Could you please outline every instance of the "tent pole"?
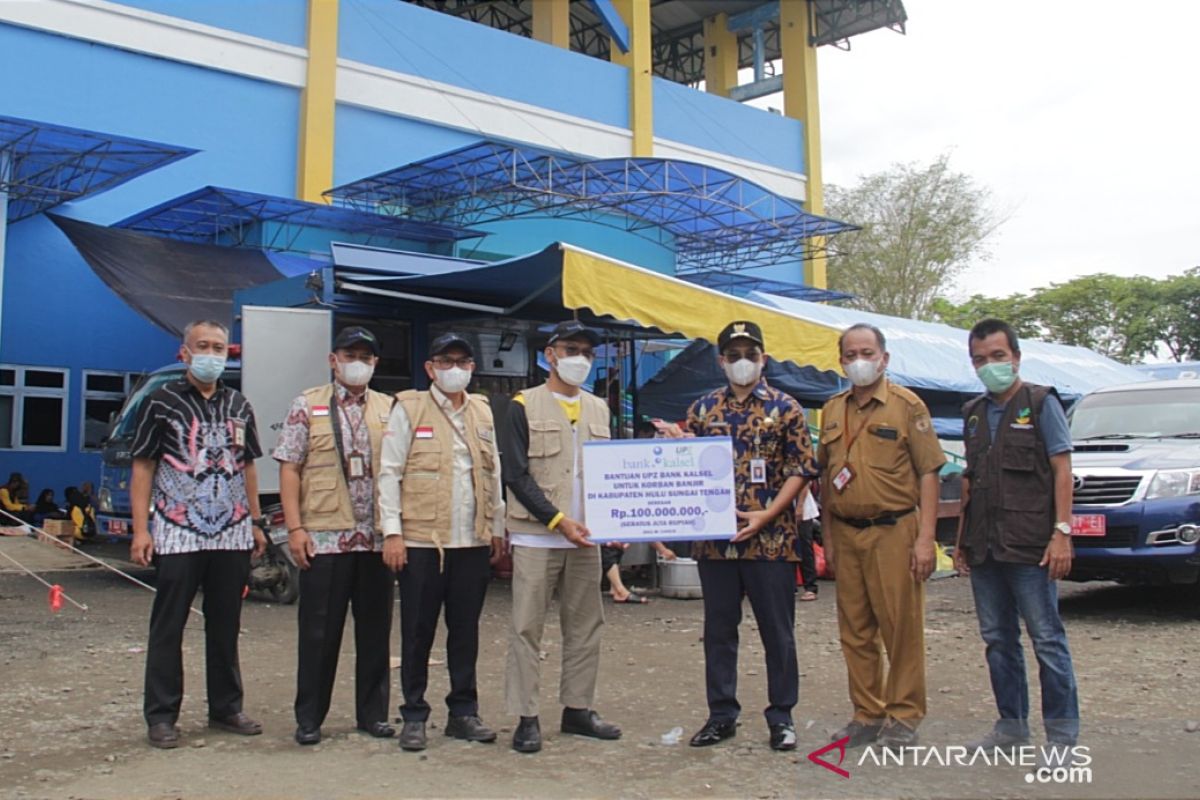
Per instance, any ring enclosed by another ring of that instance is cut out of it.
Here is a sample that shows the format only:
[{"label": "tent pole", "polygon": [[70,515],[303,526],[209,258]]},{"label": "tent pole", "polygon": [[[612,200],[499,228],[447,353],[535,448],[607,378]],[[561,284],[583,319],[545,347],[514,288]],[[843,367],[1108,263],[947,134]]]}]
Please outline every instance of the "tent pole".
[{"label": "tent pole", "polygon": [[0,150],[0,323],[2,323],[4,300],[6,241],[8,221],[7,217],[10,179],[9,172],[12,158],[7,150]]}]

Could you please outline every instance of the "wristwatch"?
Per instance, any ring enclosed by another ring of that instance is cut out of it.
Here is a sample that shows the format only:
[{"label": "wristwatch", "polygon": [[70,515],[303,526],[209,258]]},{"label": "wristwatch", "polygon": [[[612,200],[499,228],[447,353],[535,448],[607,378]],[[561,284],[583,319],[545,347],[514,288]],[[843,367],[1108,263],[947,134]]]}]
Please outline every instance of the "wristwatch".
[{"label": "wristwatch", "polygon": [[270,517],[266,515],[263,515],[259,517],[252,518],[252,524],[264,532],[265,532],[269,529],[270,521]]},{"label": "wristwatch", "polygon": [[1069,536],[1072,532],[1072,525],[1068,522],[1057,522],[1054,526],[1055,531]]}]

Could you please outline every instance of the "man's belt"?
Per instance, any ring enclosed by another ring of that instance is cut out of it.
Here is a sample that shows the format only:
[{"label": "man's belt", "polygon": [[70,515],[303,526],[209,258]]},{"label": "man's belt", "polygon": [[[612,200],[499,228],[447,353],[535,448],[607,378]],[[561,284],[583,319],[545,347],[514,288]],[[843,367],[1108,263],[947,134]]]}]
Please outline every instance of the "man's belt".
[{"label": "man's belt", "polygon": [[860,530],[880,526],[890,526],[894,525],[902,518],[916,510],[913,506],[901,511],[891,512],[871,518],[848,518],[834,515],[838,520]]}]

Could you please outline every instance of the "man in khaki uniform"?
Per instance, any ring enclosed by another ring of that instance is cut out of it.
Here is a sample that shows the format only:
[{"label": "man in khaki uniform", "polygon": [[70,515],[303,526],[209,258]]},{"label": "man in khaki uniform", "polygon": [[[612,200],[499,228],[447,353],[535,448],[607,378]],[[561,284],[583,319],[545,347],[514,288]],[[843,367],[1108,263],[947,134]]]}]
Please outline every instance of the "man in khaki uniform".
[{"label": "man in khaki uniform", "polygon": [[[839,629],[855,717],[832,737],[834,741],[848,737],[851,748],[877,740],[885,746],[902,747],[917,744],[916,729],[926,712],[924,645],[924,584],[936,565],[935,534],[938,494],[938,472],[945,462],[927,407],[916,395],[884,378],[888,357],[883,333],[869,324],[852,325],[839,340],[840,361],[854,388],[830,398],[823,408],[819,456],[822,472],[823,529],[826,533],[827,556],[835,567]],[[889,657],[885,681],[881,642]]]},{"label": "man in khaki uniform", "polygon": [[592,708],[600,658],[601,629],[604,623],[601,592],[601,559],[583,519],[582,445],[589,440],[610,438],[610,412],[603,400],[581,389],[591,370],[599,337],[576,320],[557,324],[544,351],[551,368],[546,383],[520,392],[510,404],[502,441],[504,483],[508,491],[508,528],[513,557],[513,612],[506,675],[506,696],[510,712],[521,716],[511,744],[517,752],[536,753],[542,745],[538,713],[541,640],[552,596],[557,593],[562,641],[562,669],[559,698],[563,708],[561,732],[603,739],[618,739],[621,728],[603,721]]}]

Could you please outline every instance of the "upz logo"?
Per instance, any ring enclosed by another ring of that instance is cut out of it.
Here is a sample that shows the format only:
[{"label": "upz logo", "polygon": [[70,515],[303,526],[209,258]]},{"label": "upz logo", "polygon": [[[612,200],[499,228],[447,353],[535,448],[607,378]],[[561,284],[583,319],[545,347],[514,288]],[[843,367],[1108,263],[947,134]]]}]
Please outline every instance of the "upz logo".
[{"label": "upz logo", "polygon": [[[849,779],[850,773],[841,767],[846,755],[846,749],[851,737],[847,736],[833,742],[817,750],[810,752],[807,756],[808,760],[845,778]],[[835,749],[838,751],[838,759],[836,765],[823,759],[823,755]]]}]

